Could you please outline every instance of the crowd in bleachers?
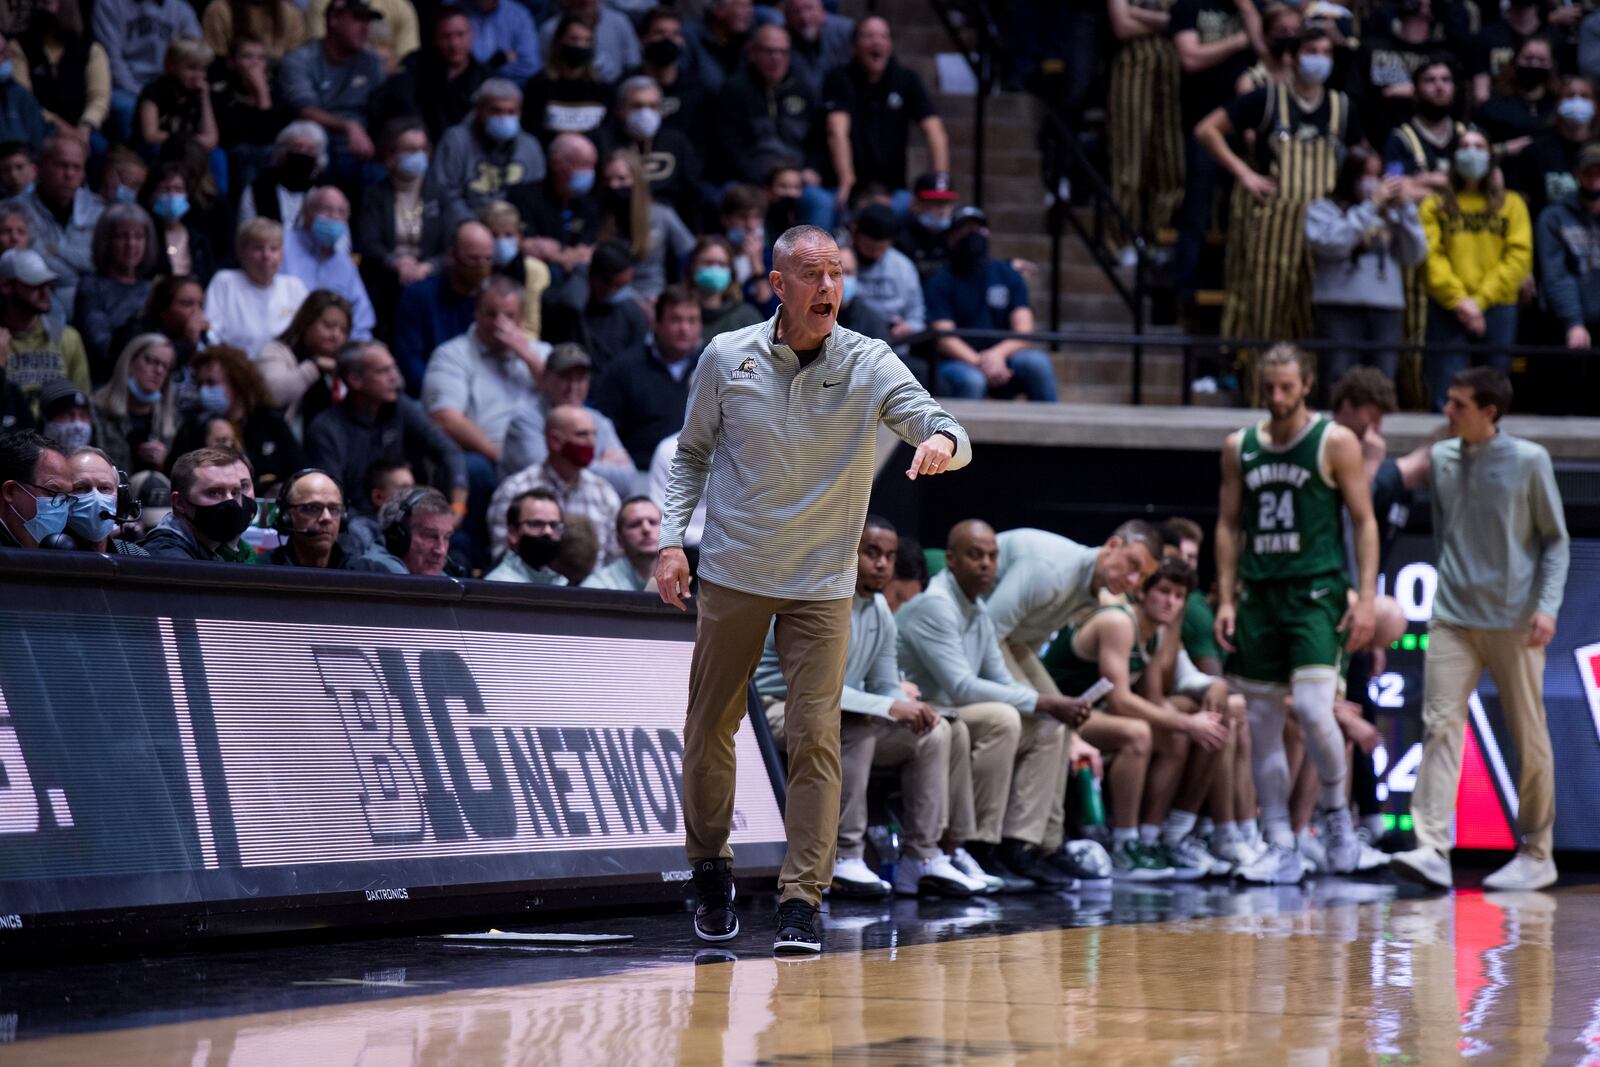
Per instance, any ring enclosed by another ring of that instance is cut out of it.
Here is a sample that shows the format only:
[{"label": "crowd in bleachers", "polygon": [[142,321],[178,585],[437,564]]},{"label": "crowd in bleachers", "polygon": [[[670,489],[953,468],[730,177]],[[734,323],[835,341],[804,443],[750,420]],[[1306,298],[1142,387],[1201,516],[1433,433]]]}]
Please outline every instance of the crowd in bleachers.
[{"label": "crowd in bleachers", "polygon": [[[590,524],[601,570],[626,557],[625,502],[651,495],[651,470],[669,461],[691,373],[713,335],[766,321],[778,303],[767,280],[773,240],[792,224],[817,222],[850,238],[840,324],[893,343],[917,377],[946,395],[1056,397],[1049,359],[1017,342],[910,341],[927,327],[1031,329],[1027,285],[1013,265],[990,256],[985,213],[960,204],[948,174],[948,139],[922,79],[897,61],[886,19],[849,20],[813,0],[763,7],[732,0],[659,7],[613,0],[483,0],[412,5],[410,0],[93,0],[35,0],[0,12],[0,431],[33,428],[64,455],[95,448],[144,508],[143,547],[153,555],[420,572],[454,571],[555,581],[549,562],[497,569],[526,540],[527,493],[551,493],[566,525]],[[451,517],[450,552],[423,568],[403,550],[434,515]],[[913,141],[924,144],[931,170],[913,180],[907,158]],[[332,490],[340,500],[315,516],[312,505]]]}]

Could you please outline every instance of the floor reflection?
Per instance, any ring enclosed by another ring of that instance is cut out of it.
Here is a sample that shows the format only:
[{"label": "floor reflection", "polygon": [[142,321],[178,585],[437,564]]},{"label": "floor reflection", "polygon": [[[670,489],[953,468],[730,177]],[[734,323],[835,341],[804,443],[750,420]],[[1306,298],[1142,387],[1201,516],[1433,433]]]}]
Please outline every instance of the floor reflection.
[{"label": "floor reflection", "polygon": [[[1600,890],[1579,887],[1555,892],[1399,899],[1390,886],[1324,883],[1305,888],[1246,891],[1188,886],[1128,892],[1067,894],[1054,903],[1056,925],[1024,920],[1015,901],[891,902],[829,909],[829,954],[820,960],[779,962],[742,941],[730,950],[680,944],[610,973],[530,984],[474,984],[451,972],[547,971],[555,961],[533,955],[463,954],[370,972],[348,1001],[87,1033],[64,1033],[28,1040],[25,1014],[7,1063],[186,1063],[207,1067],[298,1067],[302,1064],[768,1064],[1051,1064],[1086,1055],[1117,1062],[1252,1063],[1413,1062],[1600,1062]],[[18,988],[0,975],[0,1011],[19,1001]],[[284,1008],[309,994],[282,991]]]}]

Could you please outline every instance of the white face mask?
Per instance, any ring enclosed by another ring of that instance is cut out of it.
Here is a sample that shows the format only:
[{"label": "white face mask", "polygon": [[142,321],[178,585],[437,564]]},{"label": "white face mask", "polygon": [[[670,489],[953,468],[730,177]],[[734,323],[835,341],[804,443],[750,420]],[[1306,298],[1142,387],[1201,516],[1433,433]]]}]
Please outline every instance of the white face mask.
[{"label": "white face mask", "polygon": [[77,421],[47,423],[43,431],[44,435],[57,444],[68,454],[89,444],[93,428],[91,422]]},{"label": "white face mask", "polygon": [[641,140],[649,140],[656,135],[662,125],[662,115],[658,110],[648,107],[642,107],[628,112],[625,121],[626,129],[631,136]]}]

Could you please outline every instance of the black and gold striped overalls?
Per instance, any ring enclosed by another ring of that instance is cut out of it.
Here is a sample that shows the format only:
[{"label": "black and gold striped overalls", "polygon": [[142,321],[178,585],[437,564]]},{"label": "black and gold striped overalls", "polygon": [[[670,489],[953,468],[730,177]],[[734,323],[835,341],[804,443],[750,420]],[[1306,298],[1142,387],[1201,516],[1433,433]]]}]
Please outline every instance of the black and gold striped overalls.
[{"label": "black and gold striped overalls", "polygon": [[[1180,100],[1180,62],[1173,41],[1158,34],[1129,40],[1121,46],[1111,64],[1108,98],[1109,144],[1113,196],[1141,236],[1171,225],[1184,192],[1185,166]],[[1171,0],[1157,0],[1152,6],[1162,11],[1171,7]],[[1125,241],[1135,235],[1121,235]]]},{"label": "black and gold striped overalls", "polygon": [[[1267,112],[1258,136],[1257,152],[1271,159],[1267,173],[1277,182],[1277,193],[1261,201],[1249,200],[1241,245],[1228,248],[1228,256],[1243,255],[1246,260],[1228,276],[1241,282],[1228,288],[1221,327],[1225,336],[1285,340],[1302,338],[1310,332],[1311,265],[1304,234],[1306,210],[1311,201],[1328,195],[1333,189],[1342,155],[1350,102],[1343,93],[1328,89],[1329,122],[1326,134],[1301,124],[1301,111],[1287,85],[1269,87]],[[1253,360],[1246,359],[1244,382],[1253,382]]]}]

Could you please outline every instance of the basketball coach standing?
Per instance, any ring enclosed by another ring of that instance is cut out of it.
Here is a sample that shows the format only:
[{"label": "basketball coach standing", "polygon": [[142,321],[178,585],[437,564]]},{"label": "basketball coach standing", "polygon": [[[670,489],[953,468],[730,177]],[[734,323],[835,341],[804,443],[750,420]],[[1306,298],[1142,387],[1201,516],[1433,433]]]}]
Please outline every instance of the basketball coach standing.
[{"label": "basketball coach standing", "polygon": [[878,422],[917,447],[907,477],[938,474],[968,464],[971,449],[962,427],[930,397],[886,344],[836,325],[844,282],[839,249],[825,229],[803,225],[784,232],[774,247],[770,283],[782,303],[773,320],[713,337],[696,367],[667,495],[656,574],[661,599],[682,609],[691,578],[681,539],[702,494],[708,512],[700,548],[697,637],[691,665],[683,772],[687,849],[699,902],[694,929],[704,940],[725,941],[737,935],[729,836],[734,803],[735,737],[746,708],[746,691],[774,616],[776,645],[789,696],[786,709],[788,764],[785,856],[774,951],[780,955],[821,952],[817,912],[833,866],[840,798],[840,701],[848,642],[858,543],[870,500]]}]

